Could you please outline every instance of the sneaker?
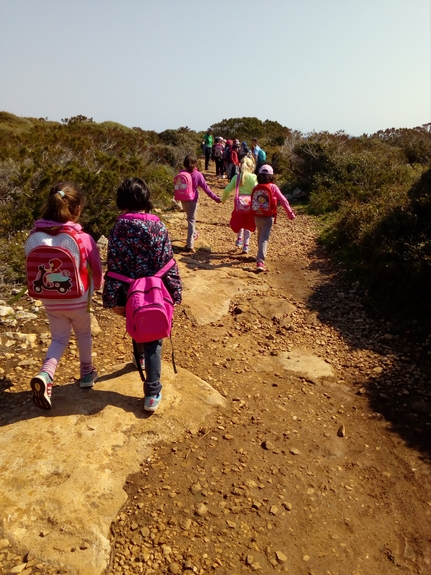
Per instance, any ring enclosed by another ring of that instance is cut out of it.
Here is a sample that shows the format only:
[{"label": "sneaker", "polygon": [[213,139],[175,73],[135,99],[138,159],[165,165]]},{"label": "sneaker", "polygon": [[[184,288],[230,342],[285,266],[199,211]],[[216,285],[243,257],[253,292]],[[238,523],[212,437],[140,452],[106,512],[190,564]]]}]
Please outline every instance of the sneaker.
[{"label": "sneaker", "polygon": [[264,272],[266,271],[266,267],[264,263],[259,261],[258,263],[257,261],[257,267],[256,271],[259,272]]},{"label": "sneaker", "polygon": [[[143,371],[145,368],[145,358],[141,356],[140,358],[140,362],[141,368]],[[135,355],[133,355],[132,358],[132,362],[134,366],[138,369],[138,365],[137,364]]]},{"label": "sneaker", "polygon": [[158,407],[160,403],[162,398],[162,394],[160,393],[157,395],[146,396],[144,402],[144,409],[145,411],[154,412]]},{"label": "sneaker", "polygon": [[52,385],[52,378],[47,372],[41,372],[33,378],[30,383],[33,393],[33,401],[35,405],[41,409],[50,410],[52,407],[51,401]]},{"label": "sneaker", "polygon": [[194,248],[186,247],[184,250],[184,252],[193,254],[197,252],[195,250]]},{"label": "sneaker", "polygon": [[239,248],[242,248],[243,244],[242,240],[238,239],[237,239],[235,243],[235,246]]},{"label": "sneaker", "polygon": [[79,387],[82,388],[88,388],[93,387],[94,383],[98,379],[98,375],[96,371],[92,370],[93,371],[89,373],[82,377],[79,381]]},{"label": "sneaker", "polygon": [[250,245],[246,244],[243,246],[242,253],[247,254],[249,253],[249,246]]}]

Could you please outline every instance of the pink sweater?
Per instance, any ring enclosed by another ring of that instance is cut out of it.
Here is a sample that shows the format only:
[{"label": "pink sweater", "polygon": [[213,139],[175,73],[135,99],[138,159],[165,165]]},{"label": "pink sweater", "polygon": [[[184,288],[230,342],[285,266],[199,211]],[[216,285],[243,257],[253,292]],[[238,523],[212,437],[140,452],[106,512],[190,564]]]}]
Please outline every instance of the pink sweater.
[{"label": "pink sweater", "polygon": [[[195,168],[191,174],[192,181],[195,194],[191,201],[196,202],[198,201],[199,194],[198,193],[198,186],[212,199],[218,203],[221,202],[220,198],[210,189],[202,173]],[[186,169],[181,171],[187,171]]]},{"label": "pink sweater", "polygon": [[289,220],[294,220],[296,217],[288,201],[285,196],[284,196],[276,184],[271,184],[274,196],[276,197],[285,211],[287,215]]}]

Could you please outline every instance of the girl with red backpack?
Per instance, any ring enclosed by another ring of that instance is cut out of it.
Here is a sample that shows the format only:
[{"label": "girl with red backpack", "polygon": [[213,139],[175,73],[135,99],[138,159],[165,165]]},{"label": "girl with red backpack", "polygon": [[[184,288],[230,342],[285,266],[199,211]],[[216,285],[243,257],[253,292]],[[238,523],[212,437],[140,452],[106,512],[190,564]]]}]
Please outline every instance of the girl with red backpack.
[{"label": "girl with red backpack", "polygon": [[272,226],[275,221],[277,213],[277,206],[279,201],[285,211],[289,220],[295,219],[295,215],[291,208],[289,203],[276,184],[273,169],[270,165],[265,164],[260,167],[257,178],[258,184],[253,190],[251,198],[251,210],[255,217],[255,221],[258,235],[258,248],[256,260],[257,264],[257,272],[261,272],[266,271],[265,262],[267,248]]},{"label": "girl with red backpack", "polygon": [[27,278],[29,293],[32,297],[38,297],[44,305],[51,333],[51,341],[40,371],[30,382],[33,393],[33,401],[37,407],[47,410],[52,408],[51,398],[54,377],[59,362],[69,342],[72,327],[75,333],[79,352],[80,366],[80,374],[79,387],[84,388],[92,387],[98,377],[92,361],[91,315],[89,309],[93,289],[99,290],[103,282],[102,267],[97,246],[92,237],[83,231],[79,221],[84,201],[80,187],[75,182],[59,182],[51,189],[43,211],[42,219],[36,221],[33,230],[25,244]]}]

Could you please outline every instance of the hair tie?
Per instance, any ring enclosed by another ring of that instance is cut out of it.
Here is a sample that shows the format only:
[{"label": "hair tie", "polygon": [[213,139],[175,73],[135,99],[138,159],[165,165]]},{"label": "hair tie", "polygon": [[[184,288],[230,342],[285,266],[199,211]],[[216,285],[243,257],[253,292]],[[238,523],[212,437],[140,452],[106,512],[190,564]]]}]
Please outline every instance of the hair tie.
[{"label": "hair tie", "polygon": [[65,195],[64,191],[60,190],[56,192],[59,194],[60,194],[60,195],[63,199]]}]

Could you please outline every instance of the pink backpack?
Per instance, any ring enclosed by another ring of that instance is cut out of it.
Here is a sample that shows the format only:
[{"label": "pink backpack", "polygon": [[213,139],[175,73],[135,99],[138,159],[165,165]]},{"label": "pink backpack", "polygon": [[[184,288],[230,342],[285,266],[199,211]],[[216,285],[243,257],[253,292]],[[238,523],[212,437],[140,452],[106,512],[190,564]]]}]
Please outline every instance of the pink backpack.
[{"label": "pink backpack", "polygon": [[224,158],[223,157],[224,148],[223,144],[218,143],[217,145],[216,143],[214,154],[215,158],[220,159]]},{"label": "pink backpack", "polygon": [[193,185],[191,175],[188,171],[180,171],[174,178],[174,199],[178,201],[190,201],[194,199],[195,193],[193,189]]},{"label": "pink backpack", "polygon": [[[176,262],[173,258],[153,276],[133,279],[109,270],[105,276],[126,282],[130,284],[126,301],[126,329],[133,340],[139,343],[144,343],[170,337],[174,308],[173,301],[161,278]],[[154,215],[145,213],[121,214],[117,219],[153,221],[158,222],[159,218]]]},{"label": "pink backpack", "polygon": [[73,299],[79,298],[88,290],[89,282],[89,277],[84,247],[78,232],[72,228],[65,227],[57,228],[51,227],[49,228],[37,228],[32,231],[25,244],[27,285],[29,295],[36,299],[40,298],[50,300]]},{"label": "pink backpack", "polygon": [[163,268],[153,276],[132,279],[115,272],[108,271],[106,276],[126,282],[130,284],[126,302],[126,329],[132,339],[139,343],[149,342],[165,338],[170,336],[174,311],[173,301],[161,278],[176,262],[172,258]]},{"label": "pink backpack", "polygon": [[241,176],[240,174],[236,174],[236,185],[235,206],[235,210],[243,214],[248,214],[251,209],[251,194],[240,194],[239,191]]}]

